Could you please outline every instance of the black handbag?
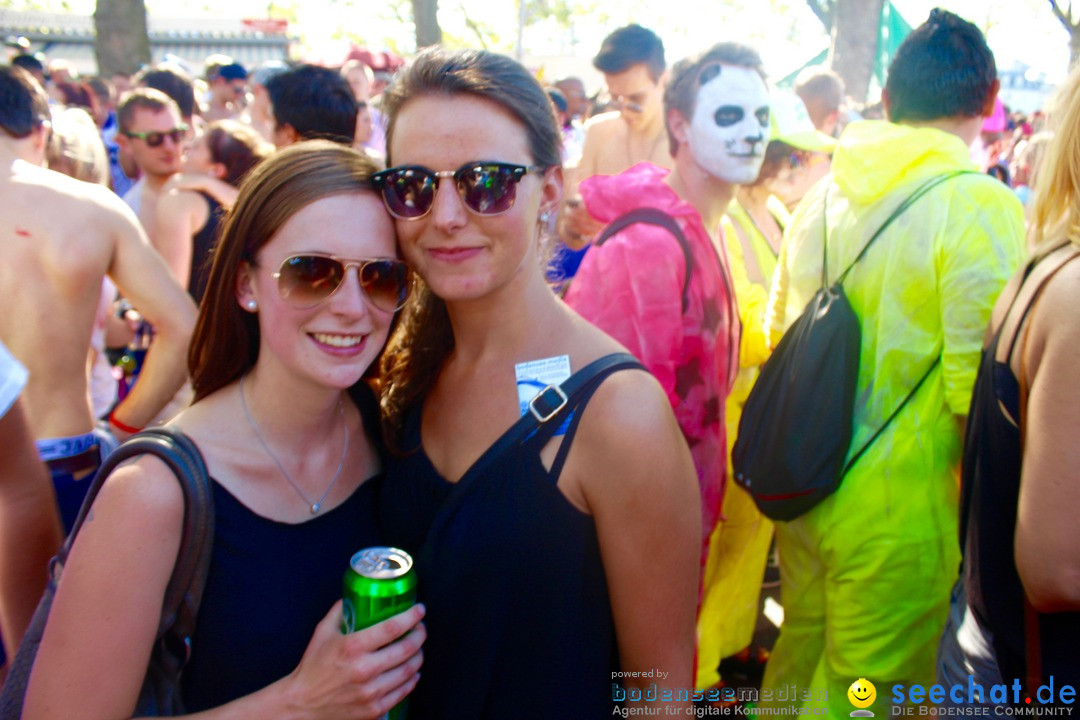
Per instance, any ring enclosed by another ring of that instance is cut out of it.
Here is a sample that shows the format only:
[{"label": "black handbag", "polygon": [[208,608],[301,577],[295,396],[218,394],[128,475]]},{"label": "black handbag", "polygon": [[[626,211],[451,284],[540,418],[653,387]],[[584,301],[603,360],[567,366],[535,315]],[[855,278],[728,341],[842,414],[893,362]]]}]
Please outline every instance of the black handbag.
[{"label": "black handbag", "polygon": [[190,656],[190,643],[207,574],[213,539],[213,500],[206,466],[199,450],[184,433],[170,428],[158,427],[144,430],[122,443],[101,465],[91,485],[71,532],[49,566],[49,581],[8,673],[0,699],[0,720],[16,720],[20,718],[30,675],[54,599],[62,570],[76,536],[90,510],[93,501],[111,472],[124,461],[145,454],[154,455],[167,464],[176,476],[183,490],[185,508],[182,537],[176,563],[167,586],[154,645],[134,714],[138,716],[167,716],[183,714],[184,710],[180,694],[180,675]]}]

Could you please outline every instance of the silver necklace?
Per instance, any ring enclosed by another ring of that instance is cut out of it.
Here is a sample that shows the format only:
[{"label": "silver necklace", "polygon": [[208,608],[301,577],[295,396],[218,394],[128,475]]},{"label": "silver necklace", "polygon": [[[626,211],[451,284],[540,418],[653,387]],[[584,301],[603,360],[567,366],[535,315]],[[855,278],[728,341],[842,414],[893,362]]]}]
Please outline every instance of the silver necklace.
[{"label": "silver necklace", "polygon": [[270,449],[264,440],[255,421],[249,411],[245,397],[244,385],[246,378],[246,373],[240,380],[240,397],[243,411],[246,419],[263,449],[274,462],[287,482],[310,508],[312,515],[317,514],[321,509],[323,503],[338,479],[343,469],[349,446],[349,429],[344,417],[343,402],[339,400],[339,410],[345,435],[345,439],[339,466],[331,481],[317,501],[313,502],[292,479],[283,465]]}]

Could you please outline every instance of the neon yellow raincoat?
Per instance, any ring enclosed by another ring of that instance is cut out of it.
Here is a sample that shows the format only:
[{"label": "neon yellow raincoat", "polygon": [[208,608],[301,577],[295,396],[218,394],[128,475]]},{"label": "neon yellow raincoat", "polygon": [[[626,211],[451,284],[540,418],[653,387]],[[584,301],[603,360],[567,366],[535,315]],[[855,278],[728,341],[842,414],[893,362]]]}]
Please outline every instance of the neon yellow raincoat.
[{"label": "neon yellow raincoat", "polygon": [[[949,590],[958,573],[958,466],[962,439],[959,419],[967,414],[983,338],[993,304],[1006,281],[1022,260],[1024,228],[1021,204],[1007,187],[989,176],[973,174],[954,177],[930,191],[889,227],[845,280],[844,289],[861,323],[861,349],[851,454],[860,449],[902,401],[936,359],[941,359],[924,384],[844,479],[838,491],[802,517],[777,526],[785,620],[766,673],[764,688],[827,689],[829,716],[851,713],[846,690],[857,678],[867,678],[877,686],[876,716],[887,716],[891,685],[933,684],[936,649],[947,614]],[[926,179],[960,169],[972,169],[968,148],[957,136],[937,130],[870,121],[852,124],[839,140],[831,180],[816,185],[798,207],[785,236],[766,320],[772,342],[796,319],[821,283],[823,218],[827,192],[829,283],[847,267],[888,215]]]},{"label": "neon yellow raincoat", "polygon": [[[770,243],[738,200],[734,200],[728,210],[727,217],[730,219],[743,242],[743,252],[746,256],[748,244],[755,262],[765,280],[765,289],[767,293],[777,262],[777,255]],[[769,195],[767,202],[767,209],[776,220],[782,231],[790,222],[791,216],[781,200],[776,195]]]},{"label": "neon yellow raincoat", "polygon": [[[772,523],[762,515],[747,492],[733,483],[728,483],[723,500],[722,517],[710,536],[708,557],[704,573],[702,603],[697,622],[698,652],[696,688],[709,688],[719,681],[718,665],[723,658],[741,651],[750,644],[757,619],[762,579],[772,533]],[[764,332],[764,314],[769,287],[749,281],[745,258],[748,245],[764,275],[771,278],[776,262],[772,247],[737,201],[733,201],[722,227],[742,328],[739,372],[725,405],[728,472],[731,476],[731,453],[736,437],[743,406],[757,376],[759,367],[769,352]],[[771,196],[769,208],[785,226],[790,217],[780,201]],[[746,235],[747,243],[741,241],[739,229]]]}]

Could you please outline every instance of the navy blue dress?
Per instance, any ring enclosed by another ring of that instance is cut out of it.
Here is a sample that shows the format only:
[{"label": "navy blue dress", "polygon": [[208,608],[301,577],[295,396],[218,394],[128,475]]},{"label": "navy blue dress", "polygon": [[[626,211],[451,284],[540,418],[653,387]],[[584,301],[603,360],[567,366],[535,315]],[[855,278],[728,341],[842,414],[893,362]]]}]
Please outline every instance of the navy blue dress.
[{"label": "navy blue dress", "polygon": [[[594,519],[571,505],[556,485],[586,403],[602,379],[601,375],[583,390],[565,409],[520,444],[497,456],[487,453],[455,484],[440,476],[420,445],[420,407],[411,413],[404,432],[404,447],[415,449],[403,458],[391,458],[380,498],[379,514],[387,542],[414,555],[418,578],[418,599],[426,604],[428,637],[420,682],[409,700],[409,720],[535,720],[608,718],[612,713],[612,677],[618,666],[615,630]],[[573,416],[550,472],[541,462],[539,453],[572,410]]]}]

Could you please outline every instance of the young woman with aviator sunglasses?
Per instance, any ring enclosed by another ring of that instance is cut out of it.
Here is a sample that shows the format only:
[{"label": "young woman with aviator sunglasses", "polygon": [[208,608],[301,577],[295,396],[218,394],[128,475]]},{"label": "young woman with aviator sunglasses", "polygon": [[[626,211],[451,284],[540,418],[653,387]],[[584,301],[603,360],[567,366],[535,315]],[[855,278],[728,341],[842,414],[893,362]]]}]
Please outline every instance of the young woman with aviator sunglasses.
[{"label": "young woman with aviator sunglasses", "polygon": [[[203,718],[377,718],[402,699],[417,682],[424,632],[420,605],[364,631],[341,635],[341,578],[353,551],[383,542],[377,530],[374,500],[383,474],[377,403],[361,378],[378,358],[394,318],[408,294],[409,272],[396,257],[394,228],[370,186],[371,161],[342,146],[320,140],[287,148],[258,167],[244,182],[217,249],[189,357],[195,400],[173,423],[196,442],[214,480],[215,529],[210,568],[183,678],[185,708]],[[106,483],[69,556],[30,682],[24,718],[129,718],[136,702],[181,536],[183,501],[177,480],[157,458],[143,458],[119,469]]]},{"label": "young woman with aviator sunglasses", "polygon": [[[422,53],[383,96],[388,119],[388,169],[373,177],[396,224],[402,255],[420,278],[383,360],[382,401],[389,442],[401,454],[391,461],[379,506],[387,541],[414,554],[429,635],[423,676],[410,699],[411,718],[577,718],[609,716],[620,691],[654,682],[672,687],[691,688],[701,513],[696,478],[689,453],[660,385],[639,366],[600,376],[564,404],[538,414],[551,417],[531,435],[498,454],[490,449],[521,415],[514,365],[567,356],[571,372],[625,349],[571,311],[552,292],[544,279],[540,232],[558,206],[562,188],[559,130],[545,93],[520,64],[494,53],[435,50]],[[639,675],[659,670],[653,681]]]}]

